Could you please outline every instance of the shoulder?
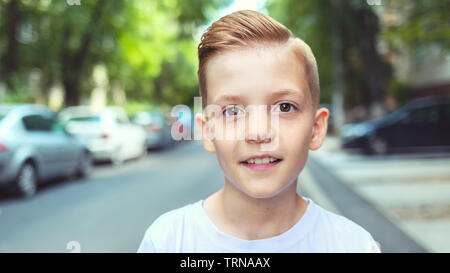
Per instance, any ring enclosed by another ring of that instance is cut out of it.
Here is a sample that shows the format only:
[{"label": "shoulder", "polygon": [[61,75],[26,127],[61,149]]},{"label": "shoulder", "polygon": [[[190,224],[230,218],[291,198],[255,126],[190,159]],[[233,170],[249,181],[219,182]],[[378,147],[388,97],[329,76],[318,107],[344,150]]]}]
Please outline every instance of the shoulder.
[{"label": "shoulder", "polygon": [[317,231],[325,235],[327,246],[334,252],[381,252],[377,244],[369,232],[362,227],[351,220],[345,217],[332,212],[325,209],[316,204],[313,204],[317,214]]},{"label": "shoulder", "polygon": [[142,241],[137,252],[175,252],[175,249],[171,249],[177,244],[177,239],[182,234],[186,224],[186,219],[188,216],[190,211],[195,204],[193,203],[167,212],[159,216],[146,230]]}]

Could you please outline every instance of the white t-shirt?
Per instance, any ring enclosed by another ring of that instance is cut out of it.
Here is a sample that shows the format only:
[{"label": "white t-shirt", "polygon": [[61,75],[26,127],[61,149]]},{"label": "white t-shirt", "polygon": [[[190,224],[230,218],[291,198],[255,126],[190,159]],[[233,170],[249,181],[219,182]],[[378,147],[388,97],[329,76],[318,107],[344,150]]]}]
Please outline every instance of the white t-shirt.
[{"label": "white t-shirt", "polygon": [[314,203],[311,199],[305,198],[309,202],[306,211],[302,217],[295,225],[285,232],[277,236],[258,240],[245,240],[227,234],[219,230],[207,215],[203,207],[203,199],[185,206],[168,212],[157,218],[146,231],[143,239],[137,252],[192,253],[205,253],[210,252],[229,253],[236,252],[245,253],[249,252],[272,253],[281,252],[285,253],[294,252],[380,252],[380,249],[370,234],[364,229],[350,220],[326,210]]}]

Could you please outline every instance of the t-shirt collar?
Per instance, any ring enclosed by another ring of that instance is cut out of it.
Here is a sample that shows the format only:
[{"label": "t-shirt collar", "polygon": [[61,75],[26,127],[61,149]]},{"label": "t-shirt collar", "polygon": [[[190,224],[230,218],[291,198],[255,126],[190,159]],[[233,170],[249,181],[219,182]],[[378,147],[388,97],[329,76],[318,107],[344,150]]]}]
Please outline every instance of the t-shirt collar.
[{"label": "t-shirt collar", "polygon": [[305,212],[298,222],[288,230],[281,234],[270,238],[255,240],[244,240],[220,231],[217,227],[207,215],[203,207],[203,200],[200,200],[192,205],[193,212],[196,219],[195,224],[203,231],[201,236],[207,236],[217,244],[232,251],[241,252],[281,252],[285,249],[289,248],[292,244],[299,243],[312,228],[315,220],[315,205],[311,199],[302,197],[308,202],[308,204]]}]

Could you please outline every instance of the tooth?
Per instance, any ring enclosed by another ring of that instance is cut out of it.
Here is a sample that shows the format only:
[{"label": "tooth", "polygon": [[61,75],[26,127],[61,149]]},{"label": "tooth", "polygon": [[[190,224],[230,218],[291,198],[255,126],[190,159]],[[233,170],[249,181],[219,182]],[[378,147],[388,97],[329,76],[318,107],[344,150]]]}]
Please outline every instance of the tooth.
[{"label": "tooth", "polygon": [[248,164],[266,164],[271,163],[277,161],[277,158],[271,157],[268,157],[264,158],[258,158],[250,159],[245,162]]}]

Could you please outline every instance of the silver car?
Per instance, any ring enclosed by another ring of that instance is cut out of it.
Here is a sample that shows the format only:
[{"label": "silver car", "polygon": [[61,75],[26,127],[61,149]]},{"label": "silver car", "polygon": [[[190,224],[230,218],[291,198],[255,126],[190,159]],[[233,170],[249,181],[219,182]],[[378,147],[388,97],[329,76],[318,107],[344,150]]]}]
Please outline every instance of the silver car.
[{"label": "silver car", "polygon": [[35,194],[38,184],[53,178],[69,175],[75,175],[82,177],[89,175],[92,169],[92,156],[86,147],[75,138],[66,132],[64,128],[57,123],[53,112],[45,106],[37,105],[0,105],[0,187],[8,189],[19,195],[27,197]]}]

